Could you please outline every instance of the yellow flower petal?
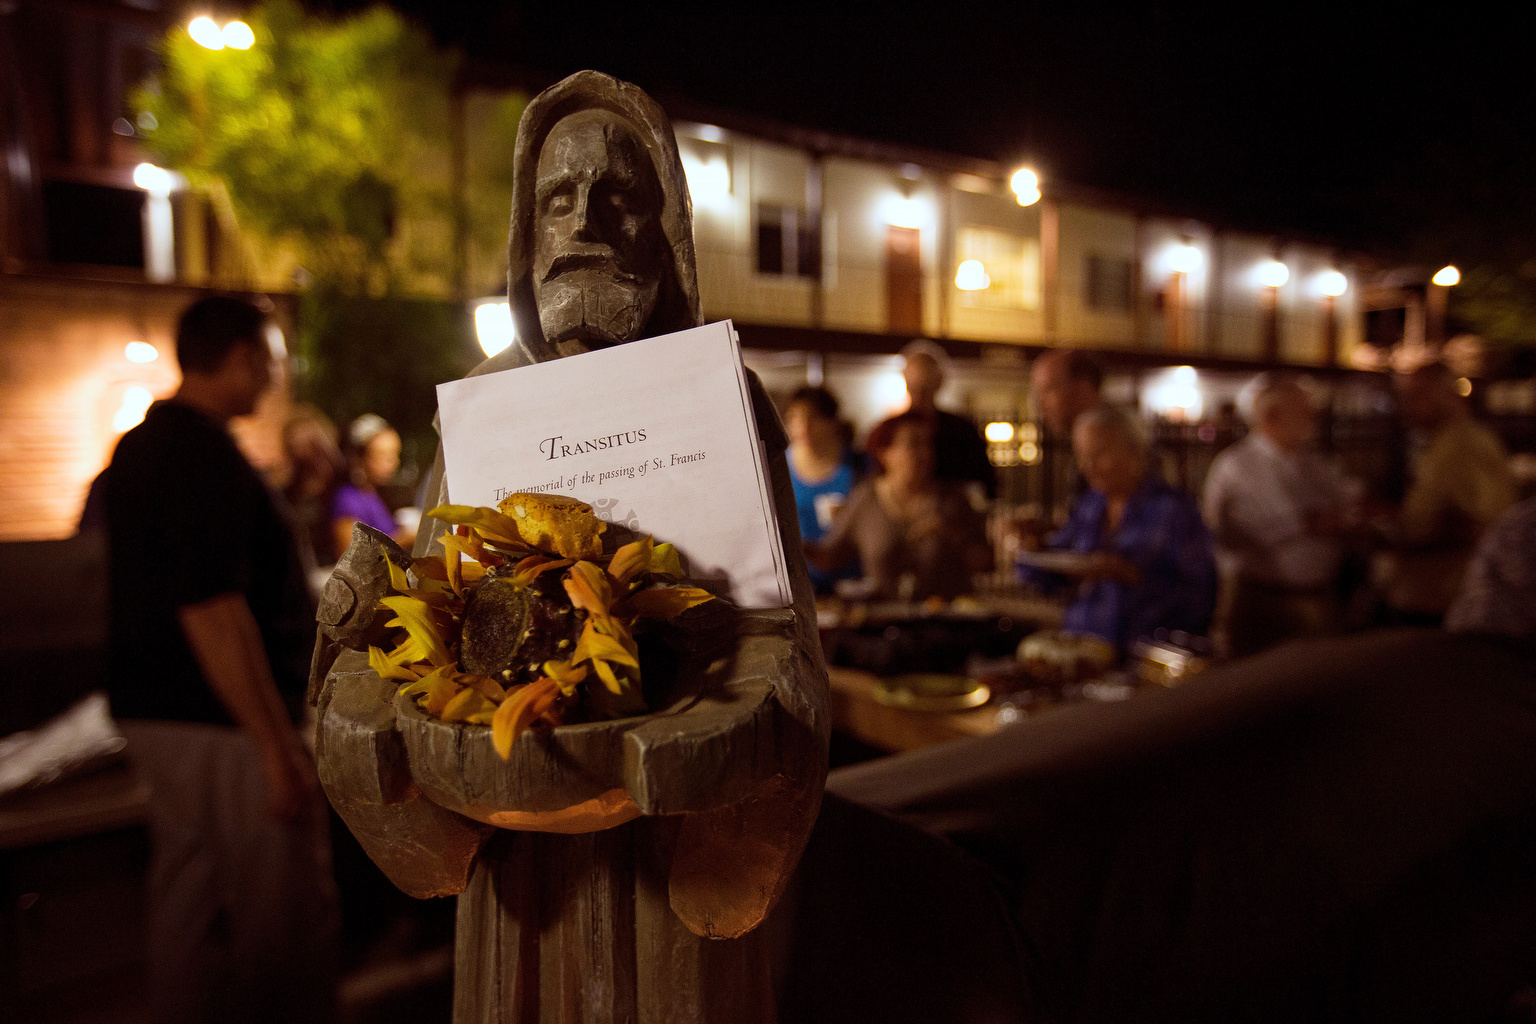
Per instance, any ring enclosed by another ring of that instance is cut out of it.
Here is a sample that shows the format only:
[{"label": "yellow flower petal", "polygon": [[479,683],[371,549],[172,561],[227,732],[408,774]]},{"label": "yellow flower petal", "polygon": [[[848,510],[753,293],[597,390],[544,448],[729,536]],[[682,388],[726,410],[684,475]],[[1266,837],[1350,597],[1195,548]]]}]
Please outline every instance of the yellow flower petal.
[{"label": "yellow flower petal", "polygon": [[605,573],[599,566],[587,561],[578,561],[571,567],[564,580],[565,589],[574,607],[599,615],[608,614],[612,599],[612,590]]},{"label": "yellow flower petal", "polygon": [[501,703],[506,697],[506,690],[493,679],[484,675],[464,673],[458,677],[460,682],[480,693],[492,703],[497,704]]},{"label": "yellow flower petal", "polygon": [[414,674],[408,671],[395,662],[378,647],[370,646],[369,651],[369,667],[383,679],[392,680],[412,681],[417,678]]},{"label": "yellow flower petal", "polygon": [[714,595],[699,588],[654,587],[632,594],[622,602],[617,610],[623,615],[659,619],[671,618],[688,609],[713,599]]},{"label": "yellow flower petal", "polygon": [[420,599],[402,595],[394,595],[382,599],[380,603],[396,613],[399,624],[403,626],[412,639],[424,649],[427,660],[440,667],[451,664],[453,659],[448,651],[430,607]]},{"label": "yellow flower petal", "polygon": [[498,708],[492,720],[492,737],[493,747],[504,760],[510,758],[511,749],[517,738],[524,730],[552,707],[559,694],[558,684],[553,680],[545,678],[521,687],[507,698]]},{"label": "yellow flower petal", "polygon": [[493,709],[493,704],[481,693],[469,687],[458,692],[445,706],[440,716],[444,722],[456,722],[465,721],[472,715]]},{"label": "yellow flower petal", "polygon": [[654,545],[651,554],[649,572],[680,577],[684,575],[679,554],[674,546],[668,542]]},{"label": "yellow flower petal", "polygon": [[433,715],[441,715],[449,703],[463,688],[457,681],[451,667],[445,666],[438,669],[422,680],[425,692],[424,710]]},{"label": "yellow flower petal", "polygon": [[627,585],[638,574],[649,570],[654,549],[653,538],[648,536],[642,539],[620,547],[613,557],[608,568],[608,573],[621,587]]},{"label": "yellow flower petal", "polygon": [[518,562],[512,579],[515,585],[521,587],[527,587],[542,573],[554,569],[563,568],[572,564],[571,559],[551,559],[546,556],[536,554],[528,557]]},{"label": "yellow flower petal", "polygon": [[638,659],[619,640],[598,631],[592,619],[588,619],[584,627],[572,659],[574,664],[589,660],[593,661],[600,674],[602,670],[599,662],[606,661],[613,662],[639,669]]},{"label": "yellow flower petal", "polygon": [[386,556],[384,559],[386,563],[392,588],[397,592],[404,593],[412,589],[409,584],[406,572],[391,559]]},{"label": "yellow flower petal", "polygon": [[608,662],[601,660],[594,660],[592,664],[601,680],[609,691],[616,695],[622,695],[626,688],[621,682]]},{"label": "yellow flower petal", "polygon": [[547,677],[556,681],[560,686],[561,692],[568,697],[574,695],[577,684],[585,680],[588,674],[588,669],[586,665],[575,666],[569,661],[547,660],[543,666],[543,671]]},{"label": "yellow flower petal", "polygon": [[524,549],[528,547],[519,531],[516,521],[492,508],[455,505],[443,505],[430,510],[426,515],[451,524],[468,526],[475,530],[486,540],[511,549]]}]

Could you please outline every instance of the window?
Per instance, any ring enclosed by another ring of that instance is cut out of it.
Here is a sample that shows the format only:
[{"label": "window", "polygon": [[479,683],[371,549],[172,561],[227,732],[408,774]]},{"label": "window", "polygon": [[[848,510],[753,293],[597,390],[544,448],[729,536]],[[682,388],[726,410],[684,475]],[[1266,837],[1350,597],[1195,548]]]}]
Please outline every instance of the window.
[{"label": "window", "polygon": [[1038,309],[1041,301],[1039,238],[1020,236],[988,228],[962,227],[957,234],[956,266],[977,260],[982,266],[986,282],[983,288],[961,288],[961,301],[968,305],[1021,309]]},{"label": "window", "polygon": [[763,274],[794,277],[815,278],[821,276],[821,233],[812,224],[804,211],[770,204],[757,204],[757,271]]},{"label": "window", "polygon": [[42,189],[48,260],[55,263],[144,267],[142,212],[146,194],[138,188],[127,189],[59,180],[45,181]]},{"label": "window", "polygon": [[1131,260],[1089,255],[1086,262],[1085,285],[1085,301],[1088,309],[1104,311],[1130,311],[1133,306],[1133,266]]}]

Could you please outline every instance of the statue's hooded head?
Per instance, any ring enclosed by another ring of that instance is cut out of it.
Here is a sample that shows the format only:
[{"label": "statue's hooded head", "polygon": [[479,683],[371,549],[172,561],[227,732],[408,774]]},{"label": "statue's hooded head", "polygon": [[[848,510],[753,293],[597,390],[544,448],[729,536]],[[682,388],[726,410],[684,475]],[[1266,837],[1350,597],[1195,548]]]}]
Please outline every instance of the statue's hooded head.
[{"label": "statue's hooded head", "polygon": [[578,72],[539,95],[526,108],[518,129],[513,162],[513,202],[509,249],[509,298],[521,356],[534,363],[700,325],[690,200],[671,125],[662,110],[640,89],[598,72]]}]

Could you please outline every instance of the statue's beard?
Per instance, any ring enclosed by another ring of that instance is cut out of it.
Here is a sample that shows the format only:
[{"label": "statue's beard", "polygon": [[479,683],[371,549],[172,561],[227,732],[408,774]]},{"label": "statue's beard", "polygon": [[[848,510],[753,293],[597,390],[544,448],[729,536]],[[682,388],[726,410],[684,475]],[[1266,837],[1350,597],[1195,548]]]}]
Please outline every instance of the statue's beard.
[{"label": "statue's beard", "polygon": [[655,308],[659,287],[656,280],[646,280],[618,269],[612,262],[606,261],[586,261],[564,270],[558,260],[536,294],[540,323],[546,340],[557,348],[562,356],[628,342],[638,338]]}]

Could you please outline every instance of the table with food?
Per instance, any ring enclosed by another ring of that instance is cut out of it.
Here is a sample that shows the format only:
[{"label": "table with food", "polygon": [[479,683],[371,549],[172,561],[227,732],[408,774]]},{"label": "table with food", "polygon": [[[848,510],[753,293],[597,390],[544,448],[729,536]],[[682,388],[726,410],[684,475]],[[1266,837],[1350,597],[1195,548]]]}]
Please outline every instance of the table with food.
[{"label": "table with food", "polygon": [[1205,638],[1161,631],[1136,643],[1125,657],[1102,638],[1061,630],[1062,605],[1021,588],[926,602],[860,602],[828,597],[818,603],[818,621],[830,679],[834,728],[847,737],[884,752],[901,752],[969,736],[985,735],[1070,703],[1128,700],[1140,689],[1170,686],[1205,669],[1212,661]]}]

